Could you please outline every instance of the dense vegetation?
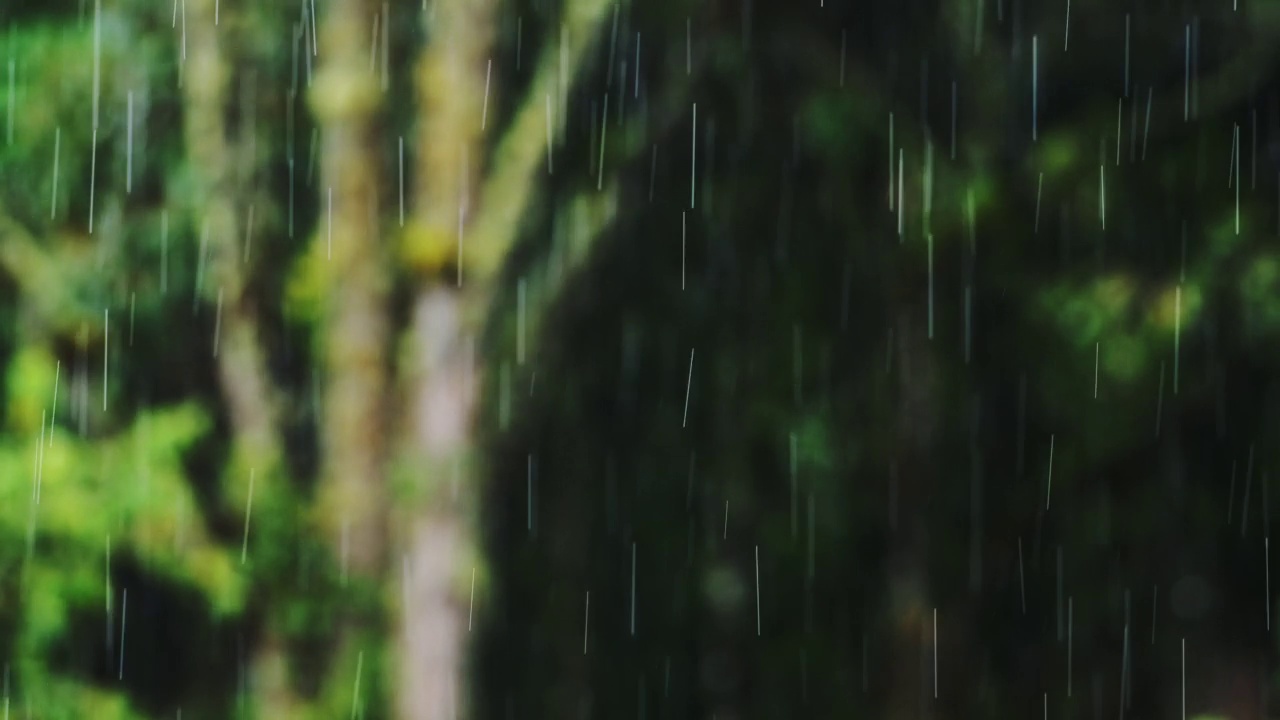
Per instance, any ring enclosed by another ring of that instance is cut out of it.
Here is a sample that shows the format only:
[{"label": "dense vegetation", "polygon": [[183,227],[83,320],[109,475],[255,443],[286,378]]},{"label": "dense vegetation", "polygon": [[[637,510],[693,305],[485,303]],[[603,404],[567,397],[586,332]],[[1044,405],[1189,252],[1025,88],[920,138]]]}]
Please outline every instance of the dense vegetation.
[{"label": "dense vegetation", "polygon": [[904,3],[570,0],[289,1],[14,0],[0,5],[0,392],[0,644],[6,718],[399,717],[927,717],[1267,717],[1277,679],[1269,534],[1280,334],[1280,3],[1269,0],[912,0]]}]

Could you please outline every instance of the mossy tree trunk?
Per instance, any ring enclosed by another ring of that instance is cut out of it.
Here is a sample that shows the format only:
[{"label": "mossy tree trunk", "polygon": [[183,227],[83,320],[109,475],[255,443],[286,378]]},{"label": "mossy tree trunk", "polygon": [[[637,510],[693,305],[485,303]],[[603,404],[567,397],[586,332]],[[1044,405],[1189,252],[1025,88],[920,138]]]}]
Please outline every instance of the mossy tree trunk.
[{"label": "mossy tree trunk", "polygon": [[330,0],[318,37],[319,66],[309,99],[321,131],[321,180],[318,191],[321,214],[314,241],[323,246],[324,262],[332,264],[319,330],[319,356],[322,362],[321,461],[316,519],[332,545],[342,584],[351,590],[338,628],[337,653],[326,692],[334,702],[329,712],[363,709],[381,715],[380,668],[384,659],[378,639],[382,629],[381,585],[387,564],[389,511],[385,475],[389,317],[387,304],[390,276],[380,222],[381,169],[378,162],[378,122],[382,95],[374,68],[369,64],[371,29],[382,4],[374,0]]}]

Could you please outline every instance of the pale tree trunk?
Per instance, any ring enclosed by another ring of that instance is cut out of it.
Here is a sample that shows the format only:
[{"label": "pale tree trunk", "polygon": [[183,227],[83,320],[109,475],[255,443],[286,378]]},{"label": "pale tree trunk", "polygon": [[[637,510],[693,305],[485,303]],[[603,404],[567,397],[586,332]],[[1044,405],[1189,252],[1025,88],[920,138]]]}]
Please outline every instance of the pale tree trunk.
[{"label": "pale tree trunk", "polygon": [[[469,466],[475,403],[474,329],[480,322],[463,315],[463,241],[483,153],[484,98],[497,6],[493,0],[441,0],[435,3],[427,20],[428,42],[418,63],[415,81],[421,107],[416,147],[417,172],[413,221],[430,240],[443,246],[437,254],[439,275],[421,289],[414,308],[411,388],[408,432],[426,484],[422,503],[401,520],[406,556],[400,646],[398,717],[407,720],[466,717],[464,640],[470,628],[473,598],[461,596],[459,578],[466,555],[474,555],[471,514],[478,496]],[[466,294],[482,289],[467,283]]]},{"label": "pale tree trunk", "polygon": [[408,720],[466,717],[467,637],[477,613],[470,579],[481,570],[470,561],[480,555],[473,529],[479,494],[475,441],[475,410],[481,371],[476,341],[493,295],[492,281],[515,239],[546,155],[544,103],[549,96],[560,106],[570,83],[608,6],[607,0],[581,0],[567,2],[560,40],[540,58],[527,95],[495,149],[491,167],[482,168],[485,130],[492,130],[492,117],[486,117],[486,87],[492,94],[499,71],[490,64],[497,9],[495,0],[438,0],[427,17],[428,44],[418,65],[416,82],[421,118],[417,139],[414,236],[436,245],[415,305],[409,366],[402,371],[413,399],[405,423],[409,458],[425,477],[425,493],[421,506],[408,509],[402,525],[405,546],[397,717]]},{"label": "pale tree trunk", "polygon": [[[380,232],[376,121],[382,96],[369,59],[372,22],[382,5],[375,0],[329,0],[319,38],[319,66],[309,99],[322,131],[322,179],[318,189],[321,217],[314,240],[329,267],[325,274],[329,281],[320,329],[323,404],[320,423],[321,473],[316,518],[332,544],[342,583],[375,591],[381,587],[385,568],[388,510],[385,476],[388,315],[387,294],[390,276]],[[383,660],[378,636],[382,611],[375,606],[348,607],[337,630],[337,657],[327,689],[339,705],[353,710],[380,705],[384,699],[360,690],[362,671],[365,689],[373,685]]]},{"label": "pale tree trunk", "polygon": [[461,294],[450,287],[425,289],[416,304],[413,331],[420,360],[419,386],[414,395],[414,438],[424,461],[419,472],[425,473],[428,490],[422,507],[405,518],[406,584],[404,596],[408,605],[403,609],[398,709],[401,719],[466,717],[464,641],[472,623],[472,600],[465,596],[466,557],[475,555],[470,530],[478,492],[474,489],[469,465],[476,394],[477,367],[473,335],[469,332]]},{"label": "pale tree trunk", "polygon": [[[230,470],[229,500],[242,507],[247,499],[250,472],[257,475],[266,494],[286,491],[277,484],[286,482],[274,397],[251,300],[246,291],[247,267],[242,263],[236,218],[241,214],[240,194],[228,160],[234,154],[224,121],[231,70],[221,46],[223,30],[214,25],[214,0],[187,0],[187,61],[183,74],[185,136],[188,156],[201,203],[196,214],[207,237],[209,275],[201,292],[220,316],[218,335],[211,339],[222,393],[233,433],[233,454]],[[271,617],[267,619],[264,638],[253,654],[253,681],[259,712],[266,717],[291,717],[298,707],[288,679],[285,649]]]}]

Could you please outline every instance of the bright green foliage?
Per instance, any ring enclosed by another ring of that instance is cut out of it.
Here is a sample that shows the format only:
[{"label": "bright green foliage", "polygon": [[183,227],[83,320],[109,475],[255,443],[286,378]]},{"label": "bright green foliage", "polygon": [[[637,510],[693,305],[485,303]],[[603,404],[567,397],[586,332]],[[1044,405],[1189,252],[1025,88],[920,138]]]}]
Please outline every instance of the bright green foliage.
[{"label": "bright green foliage", "polygon": [[[352,607],[370,617],[383,601],[382,587],[338,586],[338,566],[307,507],[315,468],[313,382],[308,337],[327,281],[314,271],[308,293],[282,295],[305,239],[315,237],[316,180],[322,165],[305,99],[316,59],[293,53],[298,4],[221,2],[216,40],[228,73],[224,98],[230,187],[218,187],[238,213],[230,240],[246,295],[220,300],[216,259],[205,242],[211,194],[186,145],[186,89],[208,78],[191,75],[197,17],[193,6],[130,0],[0,3],[0,235],[0,408],[0,501],[0,661],[12,663],[14,712],[30,701],[35,717],[113,717],[108,702],[131,716],[228,718],[235,708],[253,716],[257,643],[269,632],[293,661],[288,673],[304,701],[321,696],[335,627]],[[255,324],[277,432],[290,441],[267,451],[237,441],[219,359],[233,353],[230,314],[242,305]],[[117,673],[126,589],[128,601],[123,680]],[[390,36],[399,44],[419,32],[415,23],[398,23]],[[384,692],[369,675],[370,719]],[[311,242],[309,258],[324,257],[324,242]],[[292,190],[279,177],[292,165]],[[397,75],[396,93],[408,96]]]},{"label": "bright green foliage", "polygon": [[[52,359],[37,346],[26,346],[10,363],[8,376],[9,422],[0,441],[0,497],[0,575],[9,579],[4,588],[7,621],[18,631],[13,652],[18,659],[17,694],[42,709],[42,717],[127,717],[125,700],[75,684],[49,664],[52,650],[70,640],[68,624],[74,614],[101,612],[121,603],[120,591],[107,573],[110,564],[127,558],[158,579],[194,589],[204,598],[211,618],[235,616],[244,609],[247,579],[236,564],[233,554],[210,539],[183,463],[183,453],[211,429],[205,413],[192,404],[139,413],[131,427],[109,437],[83,439],[56,426],[48,432],[49,405],[42,400],[52,399],[55,369]],[[58,412],[67,413],[68,392],[59,396]]]}]

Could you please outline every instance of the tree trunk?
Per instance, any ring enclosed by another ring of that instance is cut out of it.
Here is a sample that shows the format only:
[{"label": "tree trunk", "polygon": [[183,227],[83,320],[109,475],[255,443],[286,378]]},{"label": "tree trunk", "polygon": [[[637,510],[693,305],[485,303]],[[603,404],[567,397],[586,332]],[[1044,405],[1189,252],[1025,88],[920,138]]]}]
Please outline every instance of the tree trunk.
[{"label": "tree trunk", "polygon": [[422,111],[419,121],[416,164],[418,169],[415,215],[430,231],[457,240],[468,219],[483,160],[483,134],[488,122],[486,112],[487,93],[492,80],[491,54],[496,21],[496,3],[492,0],[436,0],[425,26],[429,39],[420,59],[416,80]]},{"label": "tree trunk", "polygon": [[[208,241],[209,283],[201,289],[205,299],[215,302],[221,328],[212,340],[220,386],[233,434],[233,450],[229,470],[229,500],[242,508],[248,499],[249,474],[255,473],[267,483],[285,482],[276,408],[252,303],[246,292],[248,270],[240,260],[236,218],[240,215],[239,198],[244,189],[237,187],[228,160],[234,154],[223,119],[226,112],[230,68],[220,45],[220,32],[214,21],[214,0],[188,0],[188,59],[183,83],[186,105],[184,115],[186,144],[194,178],[203,206],[198,209]],[[288,678],[285,648],[269,616],[264,637],[254,651],[253,670],[256,704],[264,717],[292,717],[298,705]],[[267,485],[267,492],[283,492],[283,487]]]},{"label": "tree trunk", "polygon": [[426,289],[419,297],[415,308],[413,333],[417,344],[419,389],[414,393],[413,428],[428,485],[424,503],[406,518],[407,570],[401,644],[399,717],[408,720],[466,717],[463,676],[466,669],[464,643],[471,626],[474,597],[468,597],[472,568],[467,568],[465,558],[475,556],[470,525],[478,493],[470,467],[477,375],[474,337],[467,324],[462,294],[453,288],[439,286]]},{"label": "tree trunk", "polygon": [[414,365],[408,369],[411,402],[407,427],[416,474],[425,474],[425,497],[402,518],[405,572],[401,623],[398,716],[403,720],[467,717],[465,639],[474,618],[467,558],[475,556],[471,513],[479,494],[469,465],[473,434],[477,371],[471,318],[465,313],[464,300],[484,293],[484,278],[464,284],[463,245],[482,166],[484,115],[491,69],[489,61],[494,32],[496,5],[492,0],[439,0],[426,17],[427,44],[417,66],[415,82],[420,105],[416,165],[417,171],[413,225],[435,246],[430,274],[415,301],[412,332]]},{"label": "tree trunk", "polygon": [[426,496],[422,507],[410,509],[401,530],[406,544],[406,574],[401,623],[398,716],[404,720],[432,720],[466,716],[462,680],[467,668],[465,639],[474,619],[473,574],[480,571],[466,559],[479,557],[473,530],[479,491],[474,460],[475,408],[481,370],[474,341],[490,307],[492,283],[515,239],[546,155],[544,101],[553,95],[562,102],[578,65],[594,37],[608,0],[571,0],[565,4],[560,36],[541,55],[527,94],[494,151],[490,167],[484,167],[485,134],[494,125],[486,110],[497,106],[487,95],[495,78],[491,63],[498,5],[494,0],[438,0],[427,16],[428,44],[415,71],[421,121],[417,134],[414,219],[408,237],[409,263],[424,279],[415,303],[412,352],[405,385],[414,402],[407,425],[411,459],[426,473]]},{"label": "tree trunk", "polygon": [[379,180],[376,120],[382,96],[370,61],[369,32],[382,4],[376,0],[330,0],[317,47],[320,63],[309,98],[322,131],[322,181],[319,188],[321,217],[314,242],[322,244],[330,270],[321,336],[323,366],[320,481],[316,516],[333,546],[342,585],[351,585],[362,604],[349,606],[337,631],[337,656],[329,686],[335,702],[353,712],[385,701],[377,695],[384,679],[376,672],[384,657],[377,643],[383,617],[379,601],[387,551],[388,508],[384,469],[386,447],[388,310],[386,298],[390,276],[380,235]]},{"label": "tree trunk", "polygon": [[314,83],[311,99],[323,131],[321,206],[327,218],[319,224],[317,241],[326,244],[326,261],[333,264],[323,330],[324,398],[322,429],[322,514],[335,541],[343,571],[378,580],[386,553],[386,509],[383,477],[387,331],[386,300],[388,276],[379,233],[377,149],[374,122],[380,99],[365,43],[375,10],[372,0],[332,0],[319,44],[322,64]]}]

